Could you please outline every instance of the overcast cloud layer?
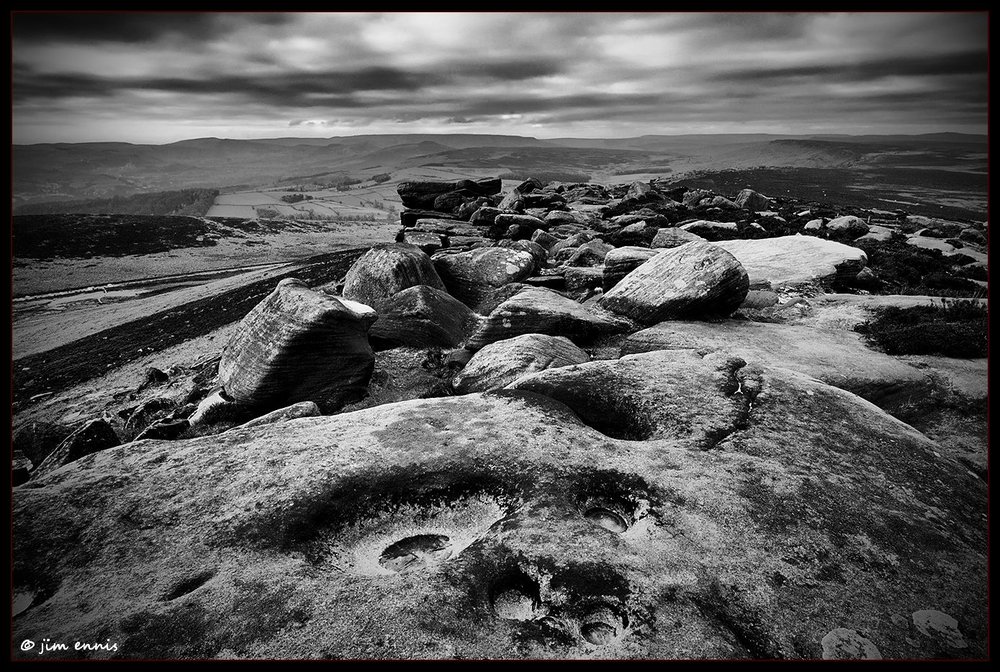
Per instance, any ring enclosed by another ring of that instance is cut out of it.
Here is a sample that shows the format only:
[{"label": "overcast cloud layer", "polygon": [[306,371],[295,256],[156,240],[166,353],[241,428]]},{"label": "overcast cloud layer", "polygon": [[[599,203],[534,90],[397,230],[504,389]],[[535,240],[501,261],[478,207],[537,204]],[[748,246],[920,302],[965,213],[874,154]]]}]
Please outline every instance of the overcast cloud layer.
[{"label": "overcast cloud layer", "polygon": [[987,115],[987,15],[983,13],[639,13],[519,13],[81,14],[16,12],[13,16],[13,110],[15,143],[107,141],[159,143],[206,136],[237,138],[292,136],[324,137],[370,133],[499,133],[551,137],[623,137],[650,134],[761,132],[786,133],[865,133],[986,132]]}]

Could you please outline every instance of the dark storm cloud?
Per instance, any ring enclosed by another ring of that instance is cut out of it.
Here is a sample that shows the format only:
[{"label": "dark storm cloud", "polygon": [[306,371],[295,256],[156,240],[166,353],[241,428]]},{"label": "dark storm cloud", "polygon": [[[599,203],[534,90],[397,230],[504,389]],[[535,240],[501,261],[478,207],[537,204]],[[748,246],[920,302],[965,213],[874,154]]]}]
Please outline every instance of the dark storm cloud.
[{"label": "dark storm cloud", "polygon": [[42,74],[22,65],[15,69],[14,101],[84,97],[111,97],[123,91],[160,91],[185,95],[231,95],[250,100],[288,107],[339,104],[354,107],[362,103],[349,99],[354,93],[388,91],[416,93],[428,87],[452,84],[458,79],[471,78],[484,82],[519,81],[558,72],[559,64],[553,61],[512,60],[493,63],[457,63],[432,71],[418,71],[389,67],[370,67],[352,71],[294,72],[240,76],[219,75],[196,78],[170,77],[105,77],[86,74]]},{"label": "dark storm cloud", "polygon": [[255,23],[272,26],[285,24],[292,20],[291,15],[276,13],[234,13],[230,14],[163,12],[27,12],[19,11],[12,14],[13,39],[20,43],[62,42],[79,43],[98,42],[143,43],[166,37],[181,37],[189,41],[206,40],[225,34],[242,25]]},{"label": "dark storm cloud", "polygon": [[983,49],[943,55],[907,55],[873,59],[852,63],[829,63],[802,66],[742,68],[715,73],[709,79],[721,82],[753,82],[758,84],[798,78],[813,79],[824,82],[866,82],[893,76],[915,77],[941,75],[986,74],[989,56]]}]

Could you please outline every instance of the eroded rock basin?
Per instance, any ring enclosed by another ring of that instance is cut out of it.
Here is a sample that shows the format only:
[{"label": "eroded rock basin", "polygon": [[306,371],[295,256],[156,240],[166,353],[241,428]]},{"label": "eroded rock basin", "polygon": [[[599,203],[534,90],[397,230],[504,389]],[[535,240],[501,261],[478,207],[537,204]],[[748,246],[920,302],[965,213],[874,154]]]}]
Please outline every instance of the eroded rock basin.
[{"label": "eroded rock basin", "polygon": [[[14,617],[14,640],[115,641],[118,650],[90,652],[91,657],[156,658],[813,658],[850,655],[891,658],[982,657],[986,652],[986,566],[985,485],[919,433],[856,396],[802,375],[717,354],[676,351],[643,354],[542,372],[502,392],[389,404],[331,417],[303,418],[186,441],[139,441],[83,458],[15,490],[15,585],[23,609]],[[624,409],[635,415],[644,431],[626,434],[627,419],[613,417]],[[639,388],[644,404],[614,404]],[[579,392],[597,379],[600,393]]]}]

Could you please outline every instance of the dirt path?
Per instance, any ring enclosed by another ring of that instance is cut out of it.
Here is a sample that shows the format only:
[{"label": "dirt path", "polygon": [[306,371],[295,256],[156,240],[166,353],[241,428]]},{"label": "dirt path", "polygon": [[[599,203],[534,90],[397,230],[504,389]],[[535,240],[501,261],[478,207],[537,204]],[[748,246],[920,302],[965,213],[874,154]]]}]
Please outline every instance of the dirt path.
[{"label": "dirt path", "polygon": [[296,277],[311,285],[327,283],[342,278],[350,266],[368,248],[360,247],[336,252],[308,259],[292,270],[221,293],[151,314],[146,317],[109,328],[48,351],[19,359],[12,373],[12,399],[15,412],[30,405],[33,396],[48,392],[54,392],[101,375],[112,369],[207,333],[240,319],[284,278]]}]

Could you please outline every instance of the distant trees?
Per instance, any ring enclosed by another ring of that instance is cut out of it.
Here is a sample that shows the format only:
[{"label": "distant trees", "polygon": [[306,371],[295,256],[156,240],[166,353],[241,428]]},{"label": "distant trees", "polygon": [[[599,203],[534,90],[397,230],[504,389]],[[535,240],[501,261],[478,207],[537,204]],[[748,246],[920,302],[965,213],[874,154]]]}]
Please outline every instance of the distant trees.
[{"label": "distant trees", "polygon": [[391,173],[383,173],[372,176],[372,181],[378,184],[383,183],[391,179]]},{"label": "distant trees", "polygon": [[291,194],[285,194],[280,197],[281,201],[292,204],[300,202],[304,200],[312,200],[313,196],[305,194],[299,193],[293,193]]}]

